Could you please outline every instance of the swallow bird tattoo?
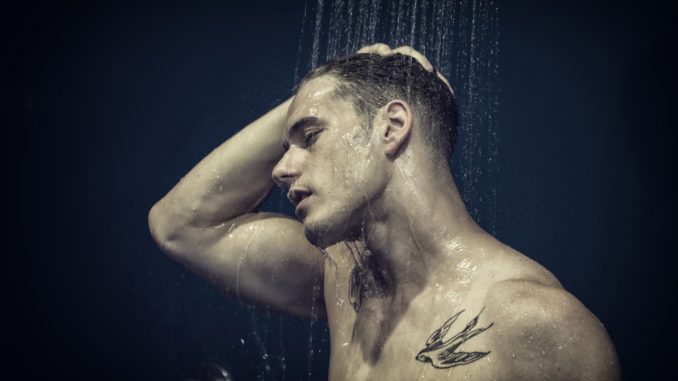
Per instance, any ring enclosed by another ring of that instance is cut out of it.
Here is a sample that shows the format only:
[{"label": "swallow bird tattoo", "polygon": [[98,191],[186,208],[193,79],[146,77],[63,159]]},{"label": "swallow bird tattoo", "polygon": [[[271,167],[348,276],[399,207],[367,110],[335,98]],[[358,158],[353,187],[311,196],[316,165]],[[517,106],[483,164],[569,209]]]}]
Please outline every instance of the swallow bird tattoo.
[{"label": "swallow bird tattoo", "polygon": [[465,342],[493,326],[494,322],[484,328],[472,329],[477,325],[478,319],[484,308],[483,308],[477,316],[470,321],[462,331],[444,342],[443,340],[450,328],[464,310],[459,312],[446,321],[442,327],[434,331],[426,342],[426,347],[417,354],[416,360],[423,362],[430,362],[433,367],[441,369],[468,364],[488,355],[492,351],[482,352],[456,352],[456,349]]}]

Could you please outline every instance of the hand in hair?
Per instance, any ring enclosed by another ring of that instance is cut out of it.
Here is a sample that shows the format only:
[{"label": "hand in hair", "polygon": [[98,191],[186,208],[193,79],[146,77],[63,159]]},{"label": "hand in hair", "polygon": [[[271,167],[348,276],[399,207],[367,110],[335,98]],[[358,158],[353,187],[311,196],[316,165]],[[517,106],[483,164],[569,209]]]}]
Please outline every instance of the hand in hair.
[{"label": "hand in hair", "polygon": [[[392,50],[387,44],[381,43],[377,43],[372,45],[362,47],[357,53],[369,53],[378,54],[384,56],[388,56],[397,53],[410,56],[417,60],[426,71],[434,72],[435,70],[433,66],[427,58],[422,54],[411,47],[407,46],[402,46]],[[448,80],[438,71],[437,72],[438,76],[448,87],[454,96],[454,91],[451,87]]]}]

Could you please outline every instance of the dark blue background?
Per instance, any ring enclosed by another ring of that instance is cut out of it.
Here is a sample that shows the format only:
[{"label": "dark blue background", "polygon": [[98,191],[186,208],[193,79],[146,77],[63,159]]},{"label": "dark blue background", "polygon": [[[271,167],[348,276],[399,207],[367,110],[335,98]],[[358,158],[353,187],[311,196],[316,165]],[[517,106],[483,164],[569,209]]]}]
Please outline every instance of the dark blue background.
[{"label": "dark blue background", "polygon": [[[246,124],[291,94],[305,3],[268,1],[234,5],[223,2],[192,4],[165,3],[44,5],[38,4],[2,4],[2,76],[0,102],[3,133],[7,247],[2,254],[3,307],[0,378],[139,379],[181,380],[201,361],[212,360],[230,368],[238,379],[281,379],[280,357],[285,356],[285,379],[305,378],[310,361],[314,379],[326,379],[326,333],[321,323],[312,326],[315,354],[309,362],[309,323],[255,312],[227,298],[158,251],[147,232],[146,215],[150,207],[204,155]],[[670,313],[675,304],[673,277],[675,265],[672,144],[675,74],[673,13],[658,3],[627,5],[611,2],[570,1],[549,5],[510,1],[500,5],[499,109],[496,232],[500,239],[545,265],[604,322],[615,344],[627,379],[651,379],[670,369],[676,328]],[[263,370],[262,348],[266,349],[272,371]],[[279,207],[286,202],[274,195],[267,206]]]}]

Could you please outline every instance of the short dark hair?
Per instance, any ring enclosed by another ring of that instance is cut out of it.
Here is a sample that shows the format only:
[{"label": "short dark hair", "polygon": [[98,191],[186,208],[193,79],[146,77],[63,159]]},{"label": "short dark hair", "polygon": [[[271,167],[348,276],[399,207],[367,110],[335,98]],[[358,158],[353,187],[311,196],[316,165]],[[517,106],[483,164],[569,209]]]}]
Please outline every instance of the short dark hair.
[{"label": "short dark hair", "polygon": [[436,73],[427,70],[413,57],[397,53],[389,56],[366,53],[359,53],[335,59],[313,70],[302,80],[301,84],[324,75],[330,75],[339,81],[335,95],[351,101],[357,112],[365,116],[369,127],[378,109],[394,99],[401,99],[407,101],[419,117],[422,127],[422,135],[425,141],[432,149],[433,155],[447,162],[452,155],[458,132],[458,110],[454,95]]}]

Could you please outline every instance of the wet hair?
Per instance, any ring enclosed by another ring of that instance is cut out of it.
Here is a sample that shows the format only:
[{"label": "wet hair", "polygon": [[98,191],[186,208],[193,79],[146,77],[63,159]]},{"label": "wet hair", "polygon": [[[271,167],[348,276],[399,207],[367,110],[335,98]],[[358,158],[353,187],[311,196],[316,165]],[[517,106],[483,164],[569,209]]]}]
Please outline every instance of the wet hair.
[{"label": "wet hair", "polygon": [[339,81],[334,95],[350,101],[358,114],[364,117],[369,128],[377,110],[392,100],[399,99],[408,102],[417,116],[424,140],[431,149],[432,157],[447,162],[452,155],[458,132],[458,108],[453,94],[436,73],[427,70],[413,57],[396,53],[389,56],[361,53],[347,56],[333,60],[313,70],[302,80],[301,84],[324,75],[330,75]]}]

